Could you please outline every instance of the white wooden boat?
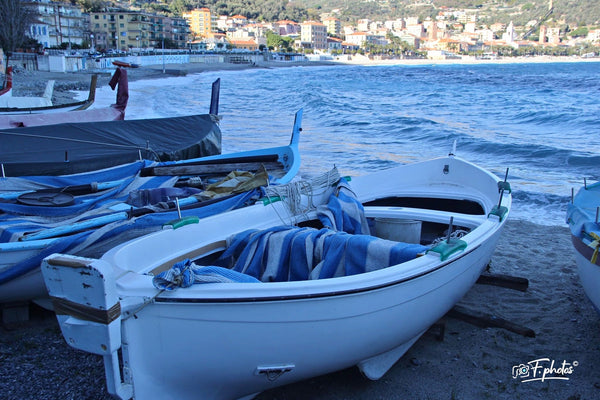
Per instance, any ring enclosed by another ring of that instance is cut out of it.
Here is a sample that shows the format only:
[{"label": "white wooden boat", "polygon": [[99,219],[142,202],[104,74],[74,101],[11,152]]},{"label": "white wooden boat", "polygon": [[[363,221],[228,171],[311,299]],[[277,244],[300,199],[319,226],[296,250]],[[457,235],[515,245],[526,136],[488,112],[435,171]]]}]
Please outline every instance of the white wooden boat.
[{"label": "white wooden boat", "polygon": [[[365,211],[356,217],[374,225],[375,234],[382,235],[381,223],[411,221],[422,229],[412,239],[420,244],[405,244],[365,235],[327,232],[335,241],[345,236],[351,244],[327,247],[340,257],[322,262],[362,262],[366,240],[370,256],[387,258],[383,248],[415,246],[423,255],[397,264],[363,262],[366,272],[355,270],[353,275],[343,276],[338,271],[328,279],[244,283],[247,274],[226,269],[210,268],[235,282],[199,284],[173,290],[158,289],[152,285],[176,263],[188,258],[199,266],[215,265],[227,249],[230,235],[252,229],[261,231],[290,223],[314,233],[310,226],[319,227],[318,210],[290,211],[286,202],[262,202],[247,208],[221,214],[178,229],[166,229],[120,245],[97,260],[56,254],[45,259],[42,269],[65,340],[75,348],[104,356],[108,391],[120,398],[226,399],[247,398],[271,388],[357,365],[369,379],[379,379],[431,325],[446,313],[470,289],[488,263],[512,205],[508,186],[494,175],[460,158],[450,156],[352,178],[349,184]],[[300,261],[314,256],[295,251],[290,259],[308,271],[313,267]],[[270,256],[282,263],[287,248],[273,246]],[[337,188],[332,188],[325,193],[313,193],[309,201],[318,204]],[[274,259],[258,257],[262,261],[252,266],[262,268]],[[344,196],[328,198],[333,207]],[[300,204],[309,204],[304,196]]]},{"label": "white wooden boat", "polygon": [[[117,69],[109,82],[109,86],[113,89],[117,88],[116,103],[107,107],[91,108],[95,100],[95,94],[97,82],[97,75],[92,75],[88,99],[67,104],[51,105],[36,108],[28,107],[16,107],[15,103],[8,107],[0,108],[0,129],[5,130],[17,128],[24,128],[63,124],[76,124],[89,122],[110,121],[120,121],[124,119],[126,107],[128,102],[128,82],[126,70]],[[54,127],[53,129],[61,131],[61,128]],[[0,97],[0,104],[3,102]],[[26,135],[27,131],[22,132]]]},{"label": "white wooden boat", "polygon": [[[46,308],[47,293],[39,267],[43,258],[55,252],[74,254],[101,254],[117,243],[160,229],[162,225],[182,216],[197,220],[210,215],[245,206],[249,200],[261,195],[257,185],[276,185],[290,182],[298,172],[300,165],[299,145],[301,127],[302,109],[295,117],[290,143],[286,145],[212,156],[176,162],[154,163],[146,161],[83,174],[53,177],[0,178],[0,303],[20,302],[33,300]],[[259,176],[262,170],[264,178],[254,186],[243,186],[231,193],[227,192],[208,198],[196,183],[201,179],[205,182],[202,189],[208,189],[233,171],[244,171]],[[6,189],[11,183],[35,190],[15,191]],[[155,199],[140,204],[132,195]],[[46,183],[43,190],[37,190],[36,183]],[[58,187],[48,185],[59,183]]]},{"label": "white wooden boat", "polygon": [[62,104],[53,104],[52,99],[55,81],[53,80],[48,81],[44,93],[41,97],[25,96],[16,97],[12,95],[12,67],[8,67],[6,73],[6,79],[5,84],[0,94],[0,115],[11,115],[47,113],[55,113],[79,110],[86,110],[94,103],[97,80],[97,75],[92,75],[88,97],[86,100]]},{"label": "white wooden boat", "polygon": [[600,220],[600,182],[593,184],[585,184],[574,197],[572,204],[568,205],[567,219],[571,232],[571,236],[580,280],[586,294],[591,301],[597,312],[600,313]]}]

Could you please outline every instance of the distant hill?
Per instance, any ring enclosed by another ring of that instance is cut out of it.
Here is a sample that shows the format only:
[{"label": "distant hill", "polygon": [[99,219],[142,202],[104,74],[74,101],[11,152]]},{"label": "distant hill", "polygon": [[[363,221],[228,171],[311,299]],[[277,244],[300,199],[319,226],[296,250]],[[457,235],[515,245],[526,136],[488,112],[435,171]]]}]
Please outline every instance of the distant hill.
[{"label": "distant hill", "polygon": [[[512,21],[517,25],[523,25],[531,20],[538,19],[548,11],[549,0],[308,0],[301,2],[308,8],[316,9],[322,12],[328,12],[335,9],[339,9],[339,19],[353,21],[359,18],[386,19],[417,15],[423,17],[434,16],[444,9],[467,9],[476,10],[479,15],[486,16],[490,23],[497,22],[507,23]],[[596,0],[554,0],[554,10],[552,18],[559,24],[565,24],[573,28],[580,25],[596,26],[600,24],[600,2]]]},{"label": "distant hill", "polygon": [[[153,0],[131,0],[126,4],[156,11],[168,11],[179,16],[183,10],[201,7],[209,7],[213,13],[231,15],[240,14],[252,19],[262,21],[272,21],[289,19],[300,22],[307,19],[318,19],[320,14],[335,11],[334,15],[344,22],[356,22],[357,19],[364,18],[381,21],[409,16],[434,17],[442,10],[455,9],[469,9],[481,16],[488,25],[495,22],[509,23],[511,21],[518,26],[524,26],[528,21],[540,19],[548,10],[549,0],[164,0],[160,2]],[[600,26],[600,0],[554,0],[554,11],[548,24],[574,29],[578,26]],[[83,3],[111,3],[123,7],[125,3],[114,0],[74,0]]]}]

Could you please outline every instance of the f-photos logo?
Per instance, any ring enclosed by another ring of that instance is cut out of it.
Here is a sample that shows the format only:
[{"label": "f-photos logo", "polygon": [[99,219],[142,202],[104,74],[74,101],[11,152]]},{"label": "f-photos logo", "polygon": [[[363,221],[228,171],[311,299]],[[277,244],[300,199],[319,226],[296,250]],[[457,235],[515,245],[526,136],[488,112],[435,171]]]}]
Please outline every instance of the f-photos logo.
[{"label": "f-photos logo", "polygon": [[519,379],[523,382],[554,380],[569,380],[569,375],[573,374],[574,368],[578,366],[578,361],[568,362],[564,359],[562,362],[558,363],[548,358],[542,358],[527,362],[526,364],[520,364],[512,367],[512,375],[513,379]]}]

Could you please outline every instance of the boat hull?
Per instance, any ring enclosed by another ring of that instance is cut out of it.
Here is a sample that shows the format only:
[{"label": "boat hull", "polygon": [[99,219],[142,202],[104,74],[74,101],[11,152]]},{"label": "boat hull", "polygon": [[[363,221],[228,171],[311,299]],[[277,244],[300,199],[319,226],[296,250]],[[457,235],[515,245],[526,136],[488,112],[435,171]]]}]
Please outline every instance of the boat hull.
[{"label": "boat hull", "polygon": [[587,296],[591,301],[596,310],[600,315],[600,258],[598,255],[600,236],[600,226],[599,222],[600,204],[600,181],[592,184],[587,183],[578,190],[577,194],[573,196],[572,203],[567,206],[567,216],[566,220],[569,225],[574,252],[581,283]]},{"label": "boat hull", "polygon": [[596,311],[600,314],[600,265],[592,263],[593,250],[582,242],[580,238],[572,235],[572,240],[575,250],[574,252],[579,276],[581,284],[587,296],[592,303]]},{"label": "boat hull", "polygon": [[[473,285],[488,262],[498,237],[498,232],[486,243],[457,260],[428,274],[407,281],[395,282],[382,281],[376,287],[355,292],[356,287],[337,288],[329,295],[325,289],[320,296],[279,300],[268,300],[196,303],[192,299],[158,300],[123,323],[123,341],[128,343],[125,352],[130,364],[136,366],[132,371],[135,399],[165,398],[182,399],[200,398],[234,399],[290,383],[350,367],[410,343],[444,315]],[[396,353],[392,364],[410,347],[406,346],[400,354]]]}]

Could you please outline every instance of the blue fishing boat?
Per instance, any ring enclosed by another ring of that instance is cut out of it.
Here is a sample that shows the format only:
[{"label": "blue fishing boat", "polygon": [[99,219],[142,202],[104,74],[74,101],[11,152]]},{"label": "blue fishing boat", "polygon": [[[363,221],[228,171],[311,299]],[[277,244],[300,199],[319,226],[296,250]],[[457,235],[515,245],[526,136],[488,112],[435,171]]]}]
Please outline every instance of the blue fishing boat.
[{"label": "blue fishing boat", "polygon": [[574,251],[581,283],[587,295],[598,313],[600,313],[600,259],[599,255],[600,249],[600,182],[592,184],[585,184],[573,198],[572,203],[568,205],[567,214],[567,223],[569,224]]},{"label": "blue fishing boat", "polygon": [[99,257],[103,252],[121,242],[161,229],[163,225],[175,220],[182,224],[250,204],[262,196],[264,186],[290,182],[299,170],[300,160],[298,147],[302,113],[301,109],[296,116],[289,145],[180,161],[156,162],[145,160],[93,172],[63,176],[40,176],[0,178],[0,296],[0,302],[7,302],[44,299],[47,294],[39,269],[41,259],[55,252]]}]

